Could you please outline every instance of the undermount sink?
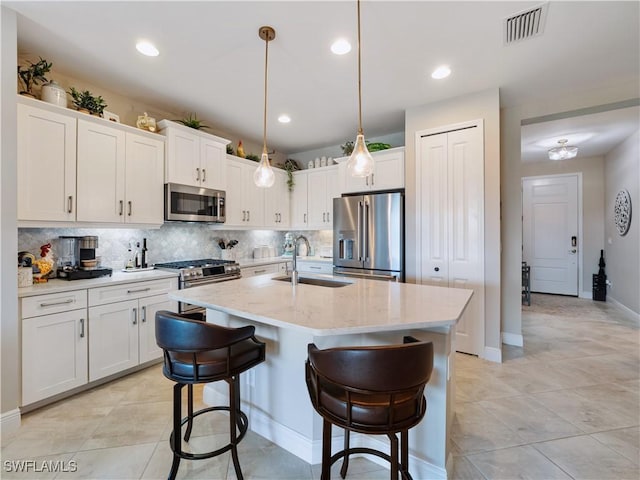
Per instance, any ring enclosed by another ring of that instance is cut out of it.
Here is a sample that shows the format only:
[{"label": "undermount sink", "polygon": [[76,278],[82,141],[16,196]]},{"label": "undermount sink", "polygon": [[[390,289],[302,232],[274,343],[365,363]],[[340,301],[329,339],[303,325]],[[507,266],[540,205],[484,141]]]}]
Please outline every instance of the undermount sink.
[{"label": "undermount sink", "polygon": [[[351,282],[345,281],[335,280],[326,278],[304,277],[298,277],[298,284],[304,284],[334,288],[343,287],[351,284]],[[273,280],[281,281],[286,282],[291,282],[291,276],[282,276],[280,277],[274,277]]]}]

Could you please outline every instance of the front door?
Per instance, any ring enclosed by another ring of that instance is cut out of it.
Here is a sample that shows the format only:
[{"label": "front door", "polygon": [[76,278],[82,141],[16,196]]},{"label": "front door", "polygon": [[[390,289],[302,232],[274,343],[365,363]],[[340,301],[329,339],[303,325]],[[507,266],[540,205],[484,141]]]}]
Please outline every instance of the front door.
[{"label": "front door", "polygon": [[578,296],[578,174],[545,177],[529,177],[523,179],[523,260],[531,266],[530,285],[533,292]]}]

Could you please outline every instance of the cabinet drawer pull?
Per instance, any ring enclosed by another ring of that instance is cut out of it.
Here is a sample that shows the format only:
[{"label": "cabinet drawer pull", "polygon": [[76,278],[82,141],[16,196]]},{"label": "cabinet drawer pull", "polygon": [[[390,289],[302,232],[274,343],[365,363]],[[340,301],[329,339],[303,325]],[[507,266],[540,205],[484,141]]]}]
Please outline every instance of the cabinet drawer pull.
[{"label": "cabinet drawer pull", "polygon": [[323,222],[326,222],[326,212],[323,212]]},{"label": "cabinet drawer pull", "polygon": [[202,171],[202,181],[203,183],[206,182],[206,169],[203,168]]},{"label": "cabinet drawer pull", "polygon": [[72,213],[73,200],[73,196],[68,196],[68,213]]},{"label": "cabinet drawer pull", "polygon": [[46,307],[60,305],[69,304],[74,302],[75,300],[70,298],[62,301],[54,302],[46,302],[40,303],[40,307]]},{"label": "cabinet drawer pull", "polygon": [[327,222],[330,222],[330,212],[327,212]]},{"label": "cabinet drawer pull", "polygon": [[321,267],[317,266],[309,266],[310,270],[311,269],[321,270]]},{"label": "cabinet drawer pull", "polygon": [[369,176],[365,177],[366,186],[369,186],[369,177],[367,177]]},{"label": "cabinet drawer pull", "polygon": [[136,325],[137,323],[137,308],[133,308],[132,310],[133,314],[133,325]]},{"label": "cabinet drawer pull", "polygon": [[371,184],[373,187],[374,183],[374,173],[372,173],[371,176]]},{"label": "cabinet drawer pull", "polygon": [[131,216],[132,214],[132,201],[128,201],[127,204],[128,202],[128,216]]},{"label": "cabinet drawer pull", "polygon": [[85,326],[84,324],[85,320],[86,319],[82,318],[80,320],[81,331],[80,334],[80,338],[84,338],[85,334]]},{"label": "cabinet drawer pull", "polygon": [[127,290],[127,294],[137,293],[142,292],[146,292],[152,289],[149,287],[144,288],[131,290]]},{"label": "cabinet drawer pull", "polygon": [[251,211],[247,210],[247,221],[250,221],[250,212]]},{"label": "cabinet drawer pull", "polygon": [[119,207],[119,216],[122,216],[124,212],[124,202],[125,201],[121,200],[119,202],[120,209]]},{"label": "cabinet drawer pull", "polygon": [[307,223],[307,215],[305,212],[303,215],[303,223]]},{"label": "cabinet drawer pull", "polygon": [[142,312],[141,319],[144,324],[146,321],[146,306],[142,306],[141,308]]},{"label": "cabinet drawer pull", "polygon": [[197,175],[196,180],[197,181],[199,182],[200,180],[200,168],[196,168]]},{"label": "cabinet drawer pull", "polygon": [[246,211],[244,210],[242,210],[243,216],[242,221],[246,221]]},{"label": "cabinet drawer pull", "polygon": [[260,270],[254,270],[254,274],[256,274],[265,273],[266,271],[266,269],[262,269]]}]

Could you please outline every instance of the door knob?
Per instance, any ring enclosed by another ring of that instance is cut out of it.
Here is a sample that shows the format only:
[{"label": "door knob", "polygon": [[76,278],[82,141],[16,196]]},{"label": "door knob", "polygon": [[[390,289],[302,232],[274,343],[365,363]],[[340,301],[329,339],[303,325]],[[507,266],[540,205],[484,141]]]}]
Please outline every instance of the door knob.
[{"label": "door knob", "polygon": [[574,254],[578,251],[576,249],[572,249],[568,252]]}]

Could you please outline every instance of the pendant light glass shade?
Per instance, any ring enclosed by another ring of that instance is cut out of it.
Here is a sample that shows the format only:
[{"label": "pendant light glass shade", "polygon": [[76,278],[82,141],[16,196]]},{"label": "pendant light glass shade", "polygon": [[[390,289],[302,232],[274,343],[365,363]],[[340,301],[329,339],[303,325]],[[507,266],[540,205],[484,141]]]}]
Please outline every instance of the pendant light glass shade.
[{"label": "pendant light glass shade", "polygon": [[374,161],[367,148],[362,127],[361,70],[361,48],[360,7],[360,0],[357,0],[357,32],[358,70],[358,101],[359,109],[358,114],[359,126],[356,140],[353,151],[347,162],[347,167],[350,174],[355,177],[366,177],[373,173]]},{"label": "pendant light glass shade", "polygon": [[253,177],[255,185],[262,188],[267,188],[272,187],[275,181],[275,175],[269,161],[268,155],[268,151],[266,143],[267,131],[267,90],[268,56],[268,48],[269,42],[275,38],[275,30],[269,26],[264,26],[259,28],[259,37],[265,41],[265,60],[264,83],[264,105],[263,128],[263,151],[260,162],[254,173]]},{"label": "pendant light glass shade", "polygon": [[262,153],[260,162],[258,166],[253,175],[254,182],[256,186],[266,188],[273,186],[275,179],[275,175],[273,169],[270,165],[267,153]]},{"label": "pendant light glass shade", "polygon": [[373,167],[374,161],[366,146],[363,134],[358,134],[356,140],[353,151],[347,163],[347,167],[350,175],[354,177],[365,177],[373,173]]},{"label": "pendant light glass shade", "polygon": [[577,154],[578,148],[574,146],[567,146],[568,140],[562,139],[557,142],[561,145],[548,150],[548,155],[550,160],[564,160],[574,158]]}]

